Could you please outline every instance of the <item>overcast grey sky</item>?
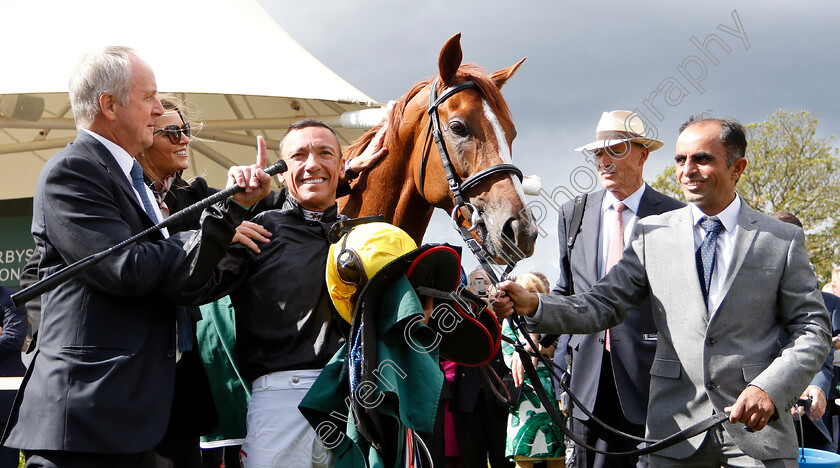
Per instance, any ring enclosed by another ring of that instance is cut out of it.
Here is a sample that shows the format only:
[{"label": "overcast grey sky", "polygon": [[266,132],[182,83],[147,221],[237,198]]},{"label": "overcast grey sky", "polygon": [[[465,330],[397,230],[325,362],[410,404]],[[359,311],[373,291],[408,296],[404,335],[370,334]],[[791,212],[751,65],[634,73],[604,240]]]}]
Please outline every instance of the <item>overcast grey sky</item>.
[{"label": "overcast grey sky", "polygon": [[[573,149],[592,140],[599,117],[605,109],[638,109],[655,127],[665,146],[651,155],[644,172],[648,182],[672,162],[677,126],[691,114],[709,109],[715,115],[736,117],[744,123],[761,121],[776,110],[809,110],[821,118],[820,137],[834,135],[840,123],[840,62],[837,51],[840,44],[840,1],[766,2],[587,2],[474,0],[405,2],[367,0],[295,2],[275,0],[259,0],[262,5],[294,39],[336,73],[380,103],[400,97],[415,81],[436,75],[439,50],[449,37],[461,31],[464,61],[477,63],[491,72],[509,66],[525,56],[527,60],[503,90],[519,132],[513,147],[514,162],[527,174],[539,174],[548,194],[562,186],[577,194],[569,179],[574,169],[586,163]],[[557,273],[556,211],[540,222],[547,235],[539,239],[535,256],[519,264],[516,271],[541,270],[555,281]],[[458,241],[443,212],[437,214],[424,240],[428,242]],[[691,39],[703,43],[714,33],[705,53]],[[464,263],[468,269],[477,265],[468,253]],[[587,185],[585,176],[576,185]]]}]

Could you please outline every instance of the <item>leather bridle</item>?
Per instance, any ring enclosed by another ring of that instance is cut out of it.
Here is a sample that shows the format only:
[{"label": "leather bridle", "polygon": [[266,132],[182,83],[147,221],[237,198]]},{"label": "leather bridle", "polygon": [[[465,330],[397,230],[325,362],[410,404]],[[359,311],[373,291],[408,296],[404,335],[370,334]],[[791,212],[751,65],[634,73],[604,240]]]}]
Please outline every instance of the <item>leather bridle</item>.
[{"label": "leather bridle", "polygon": [[[438,98],[437,91],[437,77],[430,85],[428,112],[430,119],[429,130],[437,146],[450,190],[455,200],[456,208],[470,205],[464,202],[462,193],[468,190],[490,176],[501,173],[511,173],[517,176],[521,181],[524,177],[521,171],[516,165],[503,163],[486,168],[470,176],[462,182],[456,172],[449,155],[443,137],[438,109],[441,104],[455,94],[466,89],[477,88],[476,84],[470,80],[462,82],[445,89]],[[429,152],[425,150],[421,162],[419,176],[419,190],[421,195],[425,200],[424,187],[426,158]]]},{"label": "leather bridle", "polygon": [[[462,181],[456,172],[446,147],[442,131],[438,109],[440,105],[456,93],[464,90],[478,87],[471,79],[446,88],[439,97],[437,91],[438,80],[437,78],[430,84],[429,101],[427,112],[430,116],[426,139],[419,169],[419,192],[422,198],[427,201],[424,192],[425,170],[427,162],[429,135],[434,140],[441,158],[449,189],[455,201],[455,205],[451,213],[453,225],[460,233],[464,241],[481,264],[483,269],[491,275],[491,279],[496,279],[489,265],[490,257],[482,247],[469,233],[477,228],[481,220],[481,215],[478,209],[469,202],[465,202],[463,193],[490,177],[502,173],[509,173],[517,176],[521,182],[524,177],[520,169],[513,164],[501,163],[481,170]],[[466,228],[456,221],[458,210],[463,207],[471,211],[470,227]]]}]

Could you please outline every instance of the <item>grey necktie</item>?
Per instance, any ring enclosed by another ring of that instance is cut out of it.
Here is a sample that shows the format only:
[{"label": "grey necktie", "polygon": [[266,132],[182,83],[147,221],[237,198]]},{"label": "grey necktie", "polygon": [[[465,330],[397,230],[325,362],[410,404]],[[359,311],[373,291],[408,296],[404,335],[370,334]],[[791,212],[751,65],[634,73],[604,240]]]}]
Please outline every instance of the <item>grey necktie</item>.
[{"label": "grey necktie", "polygon": [[715,264],[717,236],[723,230],[723,226],[720,220],[716,217],[708,217],[700,222],[700,226],[704,230],[706,234],[704,239],[696,253],[697,267],[705,302],[708,308],[708,298],[711,278]]}]

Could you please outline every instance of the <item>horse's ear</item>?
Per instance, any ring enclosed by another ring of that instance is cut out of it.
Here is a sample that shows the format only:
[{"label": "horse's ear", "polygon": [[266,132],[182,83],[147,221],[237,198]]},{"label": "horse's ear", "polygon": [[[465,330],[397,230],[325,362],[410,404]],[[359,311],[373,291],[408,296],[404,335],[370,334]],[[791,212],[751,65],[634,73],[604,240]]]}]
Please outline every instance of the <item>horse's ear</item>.
[{"label": "horse's ear", "polygon": [[446,42],[441,51],[439,58],[439,72],[441,79],[446,86],[450,86],[454,83],[457,71],[461,64],[462,58],[462,52],[460,44],[461,33],[457,33]]},{"label": "horse's ear", "polygon": [[504,84],[514,75],[517,70],[525,60],[527,58],[524,58],[517,63],[511,66],[493,73],[490,76],[498,88],[501,89]]}]

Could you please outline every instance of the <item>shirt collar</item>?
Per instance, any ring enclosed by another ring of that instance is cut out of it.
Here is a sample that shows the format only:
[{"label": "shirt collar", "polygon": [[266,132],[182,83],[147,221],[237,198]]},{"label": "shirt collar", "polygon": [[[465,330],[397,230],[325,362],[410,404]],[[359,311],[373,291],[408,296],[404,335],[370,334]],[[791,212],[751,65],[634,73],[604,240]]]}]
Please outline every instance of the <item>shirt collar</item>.
[{"label": "shirt collar", "polygon": [[[282,209],[284,211],[291,210],[299,217],[306,220],[304,209],[297,200],[286,191],[285,198]],[[334,204],[326,210],[323,213],[320,221],[325,222],[334,222],[337,218],[337,205]],[[285,186],[282,190],[286,190]]]},{"label": "shirt collar", "polygon": [[602,211],[606,212],[607,210],[611,208],[614,203],[620,201],[629,209],[634,213],[638,213],[639,206],[643,195],[647,185],[643,182],[639,189],[634,192],[623,200],[618,200],[616,196],[610,191],[606,191],[605,194],[602,205]]},{"label": "shirt collar", "polygon": [[[741,201],[740,196],[736,195],[733,201],[722,211],[715,216],[720,220],[727,232],[733,232],[735,227],[737,224],[742,202]],[[692,203],[690,204],[693,220],[695,226],[708,216],[696,205]]]},{"label": "shirt collar", "polygon": [[100,135],[88,129],[81,129],[89,134],[106,147],[112,155],[124,173],[127,179],[131,180],[130,172],[133,166],[134,158],[125,151],[122,147]]}]

